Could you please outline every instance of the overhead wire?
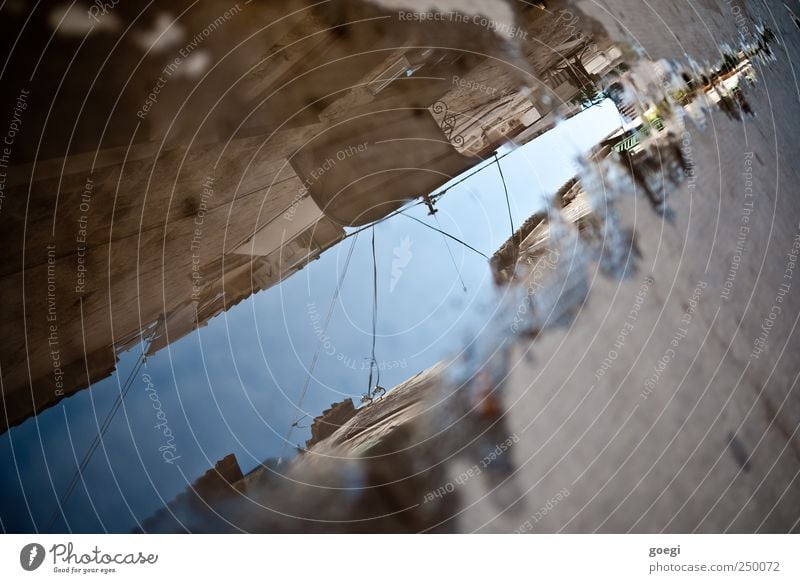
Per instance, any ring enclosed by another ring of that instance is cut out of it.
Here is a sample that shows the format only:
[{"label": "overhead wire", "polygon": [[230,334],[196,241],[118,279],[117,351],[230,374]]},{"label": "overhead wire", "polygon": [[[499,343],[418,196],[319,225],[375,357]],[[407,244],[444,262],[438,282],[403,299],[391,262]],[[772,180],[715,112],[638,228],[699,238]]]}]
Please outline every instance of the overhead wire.
[{"label": "overhead wire", "polygon": [[[501,155],[494,154],[494,159],[474,170],[468,174],[444,188],[433,193],[428,198],[433,201],[437,200],[451,189],[457,186],[476,174],[484,170],[493,166],[496,161],[501,160],[515,151],[510,150]],[[396,210],[385,216],[379,219],[361,227],[345,235],[344,239],[348,238],[394,217],[399,214],[403,214],[414,207],[426,204],[424,199]]]},{"label": "overhead wire", "polygon": [[146,360],[146,355],[153,338],[151,336],[147,346],[143,349],[134,366],[129,374],[110,409],[74,473],[63,496],[59,499],[57,507],[48,523],[47,530],[51,529],[57,519],[59,514],[63,512],[63,507],[70,498],[93,455],[100,445],[105,434],[133,384],[134,378]]},{"label": "overhead wire", "polygon": [[440,190],[433,193],[430,198],[437,199],[446,193],[446,192],[462,183],[476,174],[492,166],[497,160],[501,160],[515,151],[514,149],[511,149],[499,157],[495,151],[494,155],[494,159],[474,170],[457,181]]},{"label": "overhead wire", "polygon": [[453,254],[443,230],[437,216],[434,214],[434,218],[436,221],[440,231],[442,231],[442,238],[449,255],[452,263],[455,269],[461,284],[464,293],[467,293],[467,288]]},{"label": "overhead wire", "polygon": [[495,152],[495,162],[497,166],[501,179],[505,193],[505,197],[507,208],[511,231],[511,237],[515,244],[518,242],[516,240],[517,236],[514,224],[510,204],[510,200],[508,191],[506,183],[499,160],[500,160]]},{"label": "overhead wire", "polygon": [[457,242],[467,248],[479,255],[488,260],[490,259],[487,255],[460,239],[441,229],[428,224],[423,221],[404,212],[398,213],[408,218],[417,222],[430,229],[440,233],[445,236],[456,241]]},{"label": "overhead wire", "polygon": [[377,321],[378,311],[377,274],[377,264],[375,244],[375,231],[373,225],[372,232],[371,250],[372,252],[373,274],[373,300],[372,323],[372,342],[371,353],[370,370],[368,382],[368,387],[366,395],[367,399],[371,399],[373,390],[372,380],[373,378],[373,371],[375,368],[376,380],[375,387],[380,386],[380,368],[377,363],[376,354]]},{"label": "overhead wire", "polygon": [[322,333],[319,337],[316,351],[310,363],[301,393],[296,406],[298,410],[297,416],[289,427],[286,434],[278,463],[282,463],[283,457],[290,442],[292,432],[302,419],[309,415],[305,413],[301,416],[303,403],[310,385],[311,380],[327,333],[327,329],[332,317],[336,302],[339,297],[342,285],[348,270],[354,250],[357,239],[357,233],[355,234],[349,250],[335,290],[330,303],[323,326]]}]

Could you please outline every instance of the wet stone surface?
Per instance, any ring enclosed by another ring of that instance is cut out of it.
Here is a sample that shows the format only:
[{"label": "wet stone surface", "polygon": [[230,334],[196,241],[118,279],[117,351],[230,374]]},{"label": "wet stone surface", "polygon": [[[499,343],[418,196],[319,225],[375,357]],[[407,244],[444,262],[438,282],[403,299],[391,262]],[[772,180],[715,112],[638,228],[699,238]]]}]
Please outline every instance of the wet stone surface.
[{"label": "wet stone surface", "polygon": [[[22,44],[31,52],[51,32],[61,56],[47,59],[38,77],[29,59],[14,60],[4,101],[12,149],[1,150],[4,236],[3,399],[3,528],[14,531],[279,532],[797,532],[800,515],[800,406],[796,378],[798,300],[795,270],[800,244],[800,207],[796,203],[798,134],[793,63],[800,47],[796,17],[763,4],[704,0],[694,12],[624,0],[528,3],[371,0],[278,6],[204,6],[166,34],[155,15],[114,55],[115,72],[82,55],[69,69],[67,59],[82,34],[100,55],[134,17],[122,4],[92,31],[39,22]],[[53,79],[77,74],[102,79],[97,90],[70,84],[54,98],[53,121],[46,115]],[[30,492],[45,501],[42,510],[24,511]],[[18,14],[3,27],[23,26]]]}]

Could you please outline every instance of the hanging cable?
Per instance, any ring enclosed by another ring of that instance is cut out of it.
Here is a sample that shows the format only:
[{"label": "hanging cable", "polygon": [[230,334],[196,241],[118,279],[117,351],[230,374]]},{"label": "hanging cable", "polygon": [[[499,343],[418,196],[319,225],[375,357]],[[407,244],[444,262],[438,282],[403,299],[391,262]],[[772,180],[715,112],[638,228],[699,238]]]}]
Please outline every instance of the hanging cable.
[{"label": "hanging cable", "polygon": [[447,240],[443,233],[443,229],[441,229],[441,225],[436,215],[433,215],[436,221],[440,231],[442,232],[442,238],[449,255],[452,263],[455,269],[463,289],[464,293],[467,293],[467,288],[464,281],[451,249]]},{"label": "hanging cable", "polygon": [[375,371],[376,380],[375,387],[380,386],[380,368],[377,363],[376,354],[377,321],[378,311],[377,274],[377,265],[375,243],[375,232],[373,226],[372,233],[372,240],[371,244],[372,248],[373,276],[373,301],[372,324],[372,341],[370,369],[366,398],[371,401],[373,390],[372,379],[373,381],[373,371]]},{"label": "hanging cable", "polygon": [[495,154],[495,161],[500,175],[504,190],[508,213],[511,231],[511,237],[515,244],[517,244],[517,235],[514,226],[510,204],[509,194],[500,163],[496,153]]},{"label": "hanging cable", "polygon": [[154,336],[149,339],[148,345],[143,349],[134,366],[126,379],[113,404],[99,428],[97,434],[93,439],[72,477],[66,491],[60,499],[57,507],[48,523],[47,530],[51,529],[58,517],[59,513],[63,513],[63,507],[70,498],[92,457],[102,442],[103,437],[109,428],[112,421],[122,404],[124,399],[132,386],[134,378],[145,362],[147,352]]},{"label": "hanging cable", "polygon": [[494,160],[479,167],[460,179],[439,191],[435,192],[429,197],[434,200],[437,199],[446,193],[446,192],[462,183],[476,174],[492,166],[495,161],[502,159],[515,151],[514,148],[499,156],[494,152]]},{"label": "hanging cable", "polygon": [[291,427],[300,427],[299,424],[302,420],[309,416],[308,412],[307,414],[306,412],[304,415],[291,424]]},{"label": "hanging cable", "polygon": [[[457,181],[438,191],[428,196],[428,199],[435,202],[439,198],[443,196],[446,192],[462,183],[479,172],[491,167],[495,162],[502,159],[516,150],[511,150],[499,156],[495,153],[492,161],[476,169]],[[361,227],[356,230],[345,235],[344,240],[385,221],[399,214],[403,214],[414,207],[427,204],[427,200],[423,199],[402,208],[396,210],[382,218]],[[434,228],[429,225],[422,223],[430,228]],[[477,252],[474,248],[469,247],[473,250]],[[485,257],[482,253],[478,252]]]},{"label": "hanging cable", "polygon": [[489,257],[477,249],[468,244],[462,240],[438,228],[428,224],[421,220],[417,218],[402,212],[398,214],[400,214],[408,218],[417,222],[430,229],[440,233],[445,236],[449,238],[454,240],[465,247],[476,253],[489,261]]},{"label": "hanging cable", "polygon": [[291,435],[295,427],[299,427],[299,422],[309,414],[305,413],[301,416],[303,403],[310,385],[311,380],[325,339],[327,334],[327,329],[331,319],[336,302],[339,297],[342,285],[348,270],[354,250],[357,239],[357,232],[348,252],[342,272],[338,280],[337,285],[330,303],[323,326],[322,333],[319,337],[317,348],[309,366],[300,397],[296,406],[298,410],[297,415],[288,429],[285,437],[283,446],[277,464],[281,464],[287,448],[290,442]]}]

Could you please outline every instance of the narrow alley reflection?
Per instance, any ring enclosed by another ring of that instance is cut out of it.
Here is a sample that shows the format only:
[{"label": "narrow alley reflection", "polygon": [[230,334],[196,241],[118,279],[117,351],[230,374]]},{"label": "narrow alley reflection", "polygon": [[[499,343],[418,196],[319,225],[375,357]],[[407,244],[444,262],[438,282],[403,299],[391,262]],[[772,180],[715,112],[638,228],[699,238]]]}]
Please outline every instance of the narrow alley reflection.
[{"label": "narrow alley reflection", "polygon": [[[119,70],[104,72],[82,122],[38,142],[26,134],[15,147],[0,209],[6,219],[1,273],[10,293],[2,323],[3,443],[3,528],[23,532],[453,532],[492,524],[497,531],[516,531],[541,507],[528,493],[542,481],[561,502],[605,450],[581,468],[569,467],[554,489],[544,470],[531,485],[520,478],[528,461],[544,448],[542,465],[561,463],[544,441],[524,450],[524,434],[556,401],[564,410],[591,401],[597,383],[578,382],[586,392],[560,399],[538,376],[540,342],[553,350],[581,317],[602,327],[607,316],[592,301],[596,286],[613,299],[623,284],[657,288],[653,256],[642,249],[641,212],[650,230],[674,228],[690,204],[698,171],[689,140],[720,111],[728,122],[746,125],[759,117],[759,76],[777,63],[779,35],[766,25],[699,63],[658,58],[556,2],[528,3],[509,12],[516,27],[492,25],[465,34],[463,17],[406,19],[394,0],[311,4],[235,6],[219,16],[211,5],[188,13],[178,26],[145,30],[123,6],[89,40],[94,55],[110,53],[117,29],[130,24],[136,33],[119,48]],[[56,57],[14,102],[38,112],[62,66]],[[89,96],[67,85],[53,115],[79,120]],[[56,51],[70,56],[78,34],[48,23]],[[615,341],[597,332],[584,340],[608,350]],[[524,420],[514,405],[536,393]],[[584,357],[575,350],[562,360],[578,366]],[[134,95],[105,88],[130,83]],[[595,425],[583,418],[579,442]],[[553,437],[573,416],[549,428]],[[617,411],[612,426],[630,420]]]}]

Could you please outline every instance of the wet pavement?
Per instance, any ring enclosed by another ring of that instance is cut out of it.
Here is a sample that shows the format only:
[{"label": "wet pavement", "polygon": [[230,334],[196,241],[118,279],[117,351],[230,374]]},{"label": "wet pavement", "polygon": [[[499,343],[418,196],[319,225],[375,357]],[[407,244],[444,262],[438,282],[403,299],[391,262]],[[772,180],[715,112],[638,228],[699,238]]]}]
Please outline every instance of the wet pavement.
[{"label": "wet pavement", "polygon": [[[7,431],[2,437],[2,528],[7,531],[284,532],[796,532],[800,521],[800,408],[795,360],[798,305],[794,270],[800,245],[800,207],[795,203],[798,91],[792,58],[800,51],[800,35],[790,12],[761,3],[699,2],[695,11],[623,1],[549,3],[543,14],[502,2],[482,9],[439,7],[439,21],[367,25],[355,35],[332,33],[340,19],[412,15],[416,3],[379,1],[315,11],[260,43],[259,52],[287,51],[283,65],[256,63],[210,125],[181,113],[173,130],[167,107],[196,82],[198,107],[214,98],[215,86],[193,80],[207,70],[227,80],[250,66],[244,59],[216,69],[198,61],[199,75],[177,68],[136,124],[167,145],[163,156],[115,116],[109,118],[115,139],[128,134],[134,147],[109,144],[100,157],[34,151],[29,136],[16,147],[0,219],[8,224],[5,275],[9,303],[1,362]],[[184,24],[201,36],[182,35],[169,50],[188,50],[208,40],[209,59],[249,26],[234,11],[219,17],[220,37],[200,26],[216,13],[202,11]],[[38,126],[42,103],[9,93],[11,130]],[[285,93],[237,122],[238,101],[272,88]],[[338,76],[296,63],[345,61],[349,53],[359,59]],[[62,223],[44,203],[53,191],[65,197]],[[329,53],[308,34],[321,29],[337,38]],[[419,35],[416,49],[397,44],[400,29]],[[459,50],[425,50],[438,30],[441,45]],[[465,39],[464,25],[477,25],[481,33]],[[509,13],[523,28],[500,27]],[[549,48],[530,49],[533,38],[551,42]],[[105,15],[108,28],[129,15]],[[278,22],[266,10],[257,21]]]}]

